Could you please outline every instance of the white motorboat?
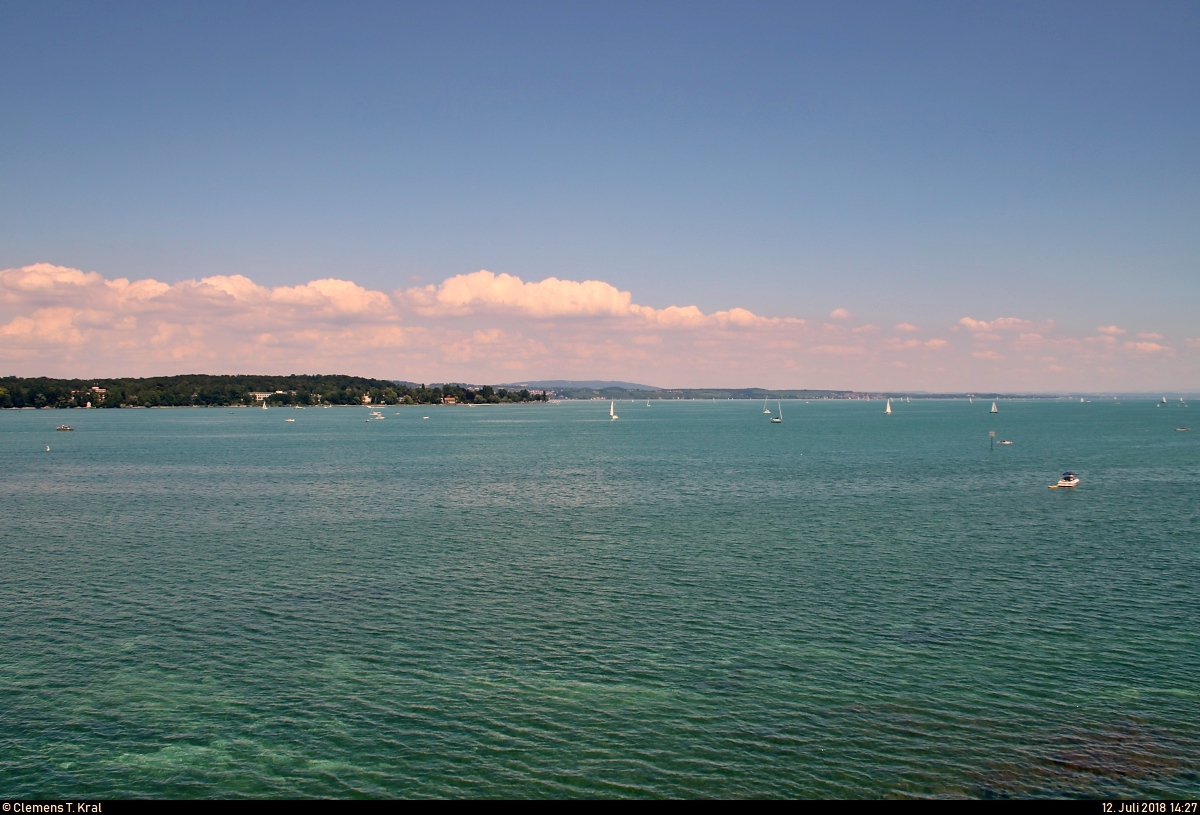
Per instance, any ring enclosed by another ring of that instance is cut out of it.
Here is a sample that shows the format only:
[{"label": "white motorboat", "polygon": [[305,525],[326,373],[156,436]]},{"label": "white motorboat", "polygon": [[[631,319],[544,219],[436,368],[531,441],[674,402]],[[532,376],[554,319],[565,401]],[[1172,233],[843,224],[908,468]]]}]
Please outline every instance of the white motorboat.
[{"label": "white motorboat", "polygon": [[1081,482],[1071,470],[1063,473],[1062,477],[1057,484],[1049,485],[1049,489],[1064,488],[1071,488],[1076,486]]}]

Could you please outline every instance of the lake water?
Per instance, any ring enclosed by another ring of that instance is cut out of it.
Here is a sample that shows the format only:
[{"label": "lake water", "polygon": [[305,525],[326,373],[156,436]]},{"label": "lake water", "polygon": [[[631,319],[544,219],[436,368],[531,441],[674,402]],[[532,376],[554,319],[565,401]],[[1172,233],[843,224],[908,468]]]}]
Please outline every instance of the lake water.
[{"label": "lake water", "polygon": [[[1126,402],[1002,402],[994,417],[985,402],[898,402],[888,418],[880,402],[784,402],[784,424],[772,425],[753,402],[620,402],[610,423],[607,402],[487,407],[383,407],[384,421],[365,422],[366,409],[0,411],[0,788],[7,797],[381,796],[1196,797],[1200,792],[1200,427],[1195,408]],[[1067,468],[1083,479],[1076,490],[1047,490]],[[989,449],[988,431],[1015,444]]]}]

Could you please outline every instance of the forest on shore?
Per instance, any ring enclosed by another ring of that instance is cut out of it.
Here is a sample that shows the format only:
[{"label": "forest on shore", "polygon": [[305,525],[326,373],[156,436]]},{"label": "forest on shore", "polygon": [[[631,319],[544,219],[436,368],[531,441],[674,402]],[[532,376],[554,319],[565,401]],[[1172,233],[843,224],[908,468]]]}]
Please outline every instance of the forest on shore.
[{"label": "forest on shore", "polygon": [[0,377],[0,408],[81,408],[90,405],[94,408],[225,406],[252,406],[264,401],[271,405],[437,404],[452,399],[457,403],[488,404],[511,402],[546,401],[546,394],[500,387],[445,384],[432,386],[342,375],[302,375],[272,376],[199,374],[149,378],[71,379]]}]

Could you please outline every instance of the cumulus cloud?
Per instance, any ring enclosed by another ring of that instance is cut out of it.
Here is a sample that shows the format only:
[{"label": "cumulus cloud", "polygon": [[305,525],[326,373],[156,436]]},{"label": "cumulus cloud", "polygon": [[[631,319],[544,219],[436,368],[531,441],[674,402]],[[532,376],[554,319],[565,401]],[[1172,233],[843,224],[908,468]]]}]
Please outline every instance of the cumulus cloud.
[{"label": "cumulus cloud", "polygon": [[[957,323],[973,332],[985,332],[991,334],[1004,331],[1010,332],[1021,331],[1031,331],[1036,329],[1038,325],[1029,320],[1010,317],[1003,317],[988,321],[977,320],[970,317],[963,317]],[[1043,326],[1048,325],[1043,322]]]},{"label": "cumulus cloud", "polygon": [[[636,303],[633,294],[600,280],[573,281],[550,277],[536,282],[483,270],[385,293],[347,279],[324,278],[290,286],[263,286],[243,275],[218,274],[172,283],[151,279],[133,280],[44,263],[0,271],[0,374],[76,376],[152,375],[188,372],[338,372],[425,381],[490,381],[560,375],[572,378],[638,379],[666,386],[755,384],[768,387],[853,387],[1002,388],[1135,386],[1153,376],[1184,376],[1197,354],[1176,355],[1162,335],[1145,333],[1128,342],[1116,340],[1125,330],[1102,325],[1093,336],[1073,337],[1058,331],[1052,320],[960,318],[945,337],[918,339],[919,326],[896,322],[897,337],[872,324],[852,327],[848,309],[835,309],[828,321],[761,315],[735,305],[709,313],[688,303],[655,307]],[[1200,349],[1200,338],[1189,338],[1185,346]],[[971,381],[984,370],[988,382]]]},{"label": "cumulus cloud", "polygon": [[1139,352],[1149,354],[1168,353],[1171,349],[1167,346],[1154,342],[1126,342],[1125,346]]},{"label": "cumulus cloud", "polygon": [[481,270],[477,272],[451,277],[438,286],[409,289],[404,295],[409,302],[424,312],[433,314],[446,313],[463,314],[489,310],[506,310],[541,317],[571,315],[619,315],[631,313],[632,295],[601,281],[568,281],[551,277],[539,282],[524,282],[518,277]]}]

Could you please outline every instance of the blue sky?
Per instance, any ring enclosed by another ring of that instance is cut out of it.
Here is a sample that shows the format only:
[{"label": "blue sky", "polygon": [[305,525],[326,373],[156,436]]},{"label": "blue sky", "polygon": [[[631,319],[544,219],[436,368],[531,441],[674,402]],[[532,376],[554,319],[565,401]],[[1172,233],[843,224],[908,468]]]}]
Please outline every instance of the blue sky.
[{"label": "blue sky", "polygon": [[334,277],[386,292],[486,269],[524,279],[602,280],[654,308],[694,304],[707,313],[738,306],[768,317],[819,319],[839,306],[868,322],[950,326],[961,317],[1054,320],[1061,330],[1085,332],[1100,324],[1195,338],[1200,284],[1200,6],[1195,3],[426,3],[7,3],[0,7],[0,171],[0,269],[46,263],[120,277],[178,281],[239,273],[266,287]]}]

